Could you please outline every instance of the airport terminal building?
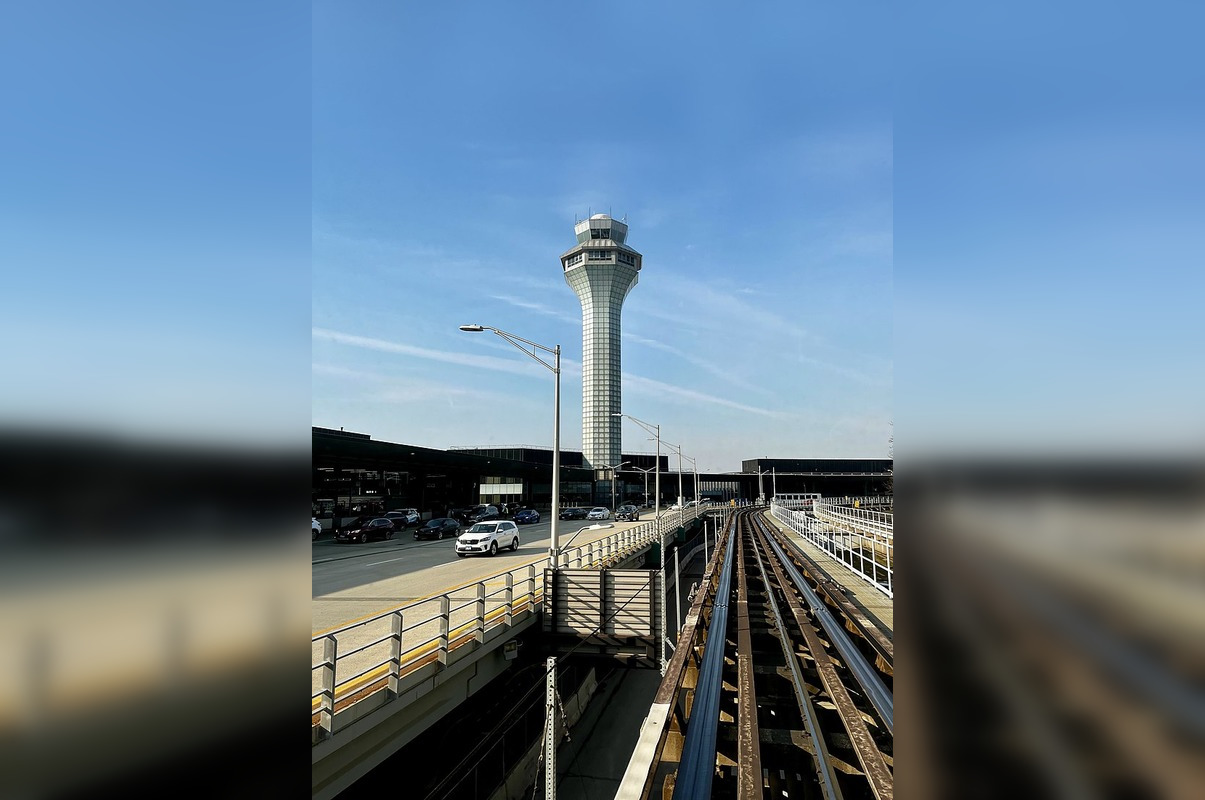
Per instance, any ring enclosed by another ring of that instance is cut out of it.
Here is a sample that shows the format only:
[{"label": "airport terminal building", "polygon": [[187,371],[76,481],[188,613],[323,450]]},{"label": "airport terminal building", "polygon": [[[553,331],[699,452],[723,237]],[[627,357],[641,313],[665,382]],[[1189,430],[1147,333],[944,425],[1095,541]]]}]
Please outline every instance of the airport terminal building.
[{"label": "airport terminal building", "polygon": [[[320,518],[363,513],[378,513],[397,508],[417,508],[424,517],[442,516],[450,509],[483,503],[515,503],[547,510],[551,505],[552,449],[527,446],[460,447],[441,450],[373,439],[369,434],[312,427],[312,502],[314,515]],[[677,499],[680,484],[686,498],[708,498],[719,501],[768,499],[774,493],[816,492],[826,496],[889,494],[892,459],[755,459],[743,461],[740,473],[696,473],[670,470],[668,454],[658,460],[652,453],[624,453],[620,460],[632,462],[616,475],[615,502],[654,503],[655,471],[660,470],[661,505],[668,506]],[[561,505],[612,505],[610,479],[597,480],[595,471],[584,465],[582,452],[561,451]]]}]

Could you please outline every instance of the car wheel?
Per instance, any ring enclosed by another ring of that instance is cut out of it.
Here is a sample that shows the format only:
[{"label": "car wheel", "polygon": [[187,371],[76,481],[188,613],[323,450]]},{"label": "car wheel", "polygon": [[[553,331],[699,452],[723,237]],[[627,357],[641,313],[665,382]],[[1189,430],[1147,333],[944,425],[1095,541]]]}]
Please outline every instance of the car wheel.
[{"label": "car wheel", "polygon": [[516,551],[519,547],[519,536],[515,535],[512,542],[510,550]]},{"label": "car wheel", "polygon": [[496,556],[498,551],[498,546],[496,541],[491,543],[490,550],[490,556]]},{"label": "car wheel", "polygon": [[437,536],[438,540],[443,540],[444,538],[444,532],[442,529],[438,531]]},{"label": "car wheel", "polygon": [[388,531],[386,534],[386,540],[391,540],[393,537],[393,531]]},{"label": "car wheel", "polygon": [[359,539],[360,543],[366,543],[367,541],[367,534],[365,533],[361,533]]}]

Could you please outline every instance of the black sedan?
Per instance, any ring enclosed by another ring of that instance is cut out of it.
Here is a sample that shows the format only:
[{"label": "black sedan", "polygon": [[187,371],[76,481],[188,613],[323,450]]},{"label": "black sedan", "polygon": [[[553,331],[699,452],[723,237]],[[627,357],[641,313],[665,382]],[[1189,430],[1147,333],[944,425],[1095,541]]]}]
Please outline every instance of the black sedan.
[{"label": "black sedan", "polygon": [[578,507],[568,507],[560,510],[559,519],[566,520],[585,520],[587,513],[587,509]]},{"label": "black sedan", "polygon": [[639,512],[636,506],[632,504],[621,505],[616,511],[615,518],[618,521],[639,521]]},{"label": "black sedan", "polygon": [[529,508],[525,508],[516,512],[511,519],[518,524],[532,524],[540,522],[541,517],[539,513],[536,509]]},{"label": "black sedan", "polygon": [[414,531],[414,539],[444,539],[445,537],[456,538],[461,530],[461,525],[457,520],[450,518],[434,518],[427,521],[420,527]]},{"label": "black sedan", "polygon": [[335,542],[365,542],[375,539],[387,540],[392,538],[397,528],[392,520],[385,518],[373,518],[364,523],[356,523],[343,527],[336,533]]}]

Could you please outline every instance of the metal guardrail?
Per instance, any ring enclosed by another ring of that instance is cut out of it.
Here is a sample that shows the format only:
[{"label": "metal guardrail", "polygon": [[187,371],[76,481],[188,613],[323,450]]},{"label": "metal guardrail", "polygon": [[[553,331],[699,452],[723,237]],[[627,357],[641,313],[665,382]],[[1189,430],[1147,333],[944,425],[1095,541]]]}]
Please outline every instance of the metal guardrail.
[{"label": "metal guardrail", "polygon": [[[526,612],[538,613],[545,596],[544,580],[537,581],[537,566],[542,570],[545,562],[527,565],[393,609],[312,637],[312,717],[318,729],[318,741],[339,733],[334,723],[336,713],[354,702],[384,690],[398,695],[400,679],[430,663],[447,666],[449,653],[458,647],[485,640],[487,631],[501,625],[512,626],[515,615]],[[661,540],[664,535],[710,510],[707,506],[662,513],[660,517],[560,553],[557,566],[581,568],[601,567],[624,559]]]},{"label": "metal guardrail", "polygon": [[893,513],[858,507],[847,507],[828,500],[824,500],[814,504],[812,509],[817,518],[832,524],[845,525],[872,536],[878,534],[892,535],[893,527]]},{"label": "metal guardrail", "polygon": [[[893,598],[893,579],[894,547],[890,513],[874,511],[869,513],[880,515],[874,526],[859,527],[847,520],[863,521],[856,517],[842,515],[841,512],[863,511],[863,509],[836,506],[838,499],[826,498],[824,502],[835,504],[826,511],[820,511],[815,518],[802,511],[794,510],[775,504],[771,504],[771,512],[774,517],[797,533],[806,541],[840,562],[888,597]],[[830,516],[833,521],[823,519],[824,514]],[[840,512],[833,512],[832,508],[840,508]]]}]

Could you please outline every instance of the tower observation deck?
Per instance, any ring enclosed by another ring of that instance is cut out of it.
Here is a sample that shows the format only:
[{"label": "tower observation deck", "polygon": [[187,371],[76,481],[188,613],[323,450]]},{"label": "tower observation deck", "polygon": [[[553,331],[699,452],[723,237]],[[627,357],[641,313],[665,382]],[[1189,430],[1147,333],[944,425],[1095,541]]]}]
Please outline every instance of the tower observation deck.
[{"label": "tower observation deck", "polygon": [[580,299],[583,317],[583,464],[595,470],[621,462],[621,417],[613,416],[621,411],[621,311],[628,292],[637,284],[643,256],[626,244],[628,225],[603,213],[575,223],[577,245],[560,256],[566,282]]}]

